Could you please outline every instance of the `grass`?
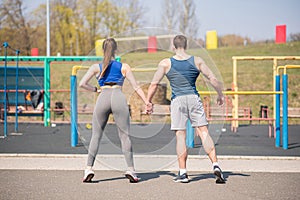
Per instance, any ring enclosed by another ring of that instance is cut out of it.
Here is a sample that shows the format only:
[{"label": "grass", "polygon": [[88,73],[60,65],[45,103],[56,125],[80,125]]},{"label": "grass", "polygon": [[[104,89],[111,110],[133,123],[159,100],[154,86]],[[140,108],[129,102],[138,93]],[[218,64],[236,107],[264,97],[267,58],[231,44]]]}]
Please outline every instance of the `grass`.
[{"label": "grass", "polygon": [[[232,84],[232,56],[300,56],[300,42],[292,42],[294,43],[278,44],[269,43],[265,44],[254,44],[246,46],[230,47],[222,47],[214,50],[196,49],[187,50],[191,54],[202,57],[215,73],[219,73],[218,77],[223,79],[224,89],[230,89]],[[238,61],[238,85],[239,91],[269,91],[273,90],[273,73],[272,69],[273,65],[272,61]],[[172,52],[163,51],[159,51],[151,54],[144,52],[129,53],[122,56],[122,62],[128,63],[133,68],[151,68],[156,67],[160,60],[172,56]],[[91,63],[62,63],[51,63],[51,89],[70,89],[70,78],[72,66],[79,64],[84,65],[90,65]],[[254,116],[259,116],[259,110],[261,105],[266,105],[273,111],[272,96],[264,95],[248,95],[250,96],[241,95],[239,98],[240,106],[251,106]],[[300,68],[293,70],[288,70],[289,78],[289,107],[300,107],[300,96],[299,92],[300,84]],[[69,93],[61,93],[57,92],[51,94],[51,102],[53,106],[55,101],[63,101],[65,105],[69,106],[70,98]],[[134,72],[135,76],[140,84],[150,83],[152,79],[154,72]],[[84,93],[78,96],[79,104],[93,104],[95,98]],[[130,101],[133,92],[127,81],[124,87],[124,91],[129,99],[129,103],[138,103]],[[210,90],[206,85],[202,77],[197,82],[197,90]],[[300,65],[300,60],[290,60],[286,61],[278,61],[278,65],[295,64]],[[168,85],[166,98],[170,100],[171,91]],[[83,76],[84,70],[78,74],[78,81]],[[163,82],[169,82],[164,77]],[[25,62],[20,65],[27,65]]]},{"label": "grass", "polygon": [[[219,78],[223,78],[224,88],[226,89],[230,89],[232,84],[232,56],[299,56],[300,48],[300,42],[294,42],[296,43],[278,44],[259,44],[236,47],[224,47],[212,50],[198,49],[191,49],[188,52],[194,55],[201,56],[212,69],[215,73],[219,73]],[[238,61],[238,86],[240,91],[269,91],[273,90],[273,61]],[[133,68],[151,68],[156,67],[160,60],[172,56],[172,52],[160,51],[159,52],[150,54],[145,52],[129,53],[122,56],[122,62],[128,63]],[[259,115],[260,105],[267,105],[272,112],[273,109],[273,99],[271,95],[248,95],[250,96],[241,95],[239,98],[239,106],[251,106],[254,116],[258,117]],[[55,79],[51,78],[51,88],[69,88],[69,78],[72,65],[68,64],[64,65],[56,65],[54,64],[50,71],[55,75]],[[300,70],[288,70],[289,74],[289,107],[300,107],[300,96],[299,92],[300,84]],[[135,76],[141,85],[151,82],[154,72],[134,72]],[[129,103],[133,104],[137,103],[135,98],[132,98],[134,102],[130,102],[133,92],[126,82],[124,89],[126,94],[129,99]],[[206,85],[203,78],[200,78],[197,83],[198,90],[210,90]],[[287,61],[279,61],[277,65],[296,64],[300,65],[300,60],[291,60]],[[170,87],[168,86],[166,98],[170,99],[171,93]],[[165,77],[162,82],[168,83]],[[87,97],[85,101],[89,101]]]},{"label": "grass", "polygon": [[[203,57],[207,64],[213,67],[213,70],[219,71],[220,75],[223,80],[225,89],[230,89],[233,81],[232,74],[232,56],[299,56],[300,48],[300,42],[293,42],[295,43],[279,44],[259,44],[235,47],[224,47],[213,50],[195,49],[189,51],[191,54]],[[273,91],[273,61],[267,60],[269,61],[238,61],[238,86],[240,91]],[[122,58],[123,61],[128,63],[133,66],[144,67],[155,67],[162,58],[169,57],[170,53],[162,52],[154,54],[140,53],[136,54],[126,55]],[[273,96],[269,95],[240,95],[239,98],[240,106],[251,106],[254,116],[258,117],[261,105],[267,105],[272,112],[273,110]],[[289,82],[289,107],[300,107],[300,96],[299,92],[300,82],[300,69],[296,69],[294,70],[288,70]],[[286,61],[278,61],[278,66],[280,65],[295,64],[300,65],[300,60],[288,60]],[[150,81],[153,75],[144,73],[144,75],[137,74],[137,80],[143,80]],[[203,80],[200,79],[197,84],[198,90],[208,90]],[[168,87],[167,98],[170,98],[170,90]],[[150,63],[148,65],[140,63]]]}]

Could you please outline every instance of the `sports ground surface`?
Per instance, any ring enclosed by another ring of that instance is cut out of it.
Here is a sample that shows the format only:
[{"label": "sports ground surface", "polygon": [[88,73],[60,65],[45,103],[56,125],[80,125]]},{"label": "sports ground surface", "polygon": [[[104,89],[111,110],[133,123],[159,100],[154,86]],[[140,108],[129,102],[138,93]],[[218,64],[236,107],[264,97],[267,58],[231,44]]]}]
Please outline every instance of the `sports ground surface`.
[{"label": "sports ground surface", "polygon": [[[14,133],[14,124],[9,124],[8,129],[10,134],[5,138],[0,140],[0,174],[1,178],[0,199],[172,199],[281,199],[298,199],[300,194],[299,188],[300,172],[300,125],[289,125],[289,149],[275,148],[275,138],[268,138],[268,127],[264,125],[245,125],[240,127],[237,133],[231,133],[229,125],[224,132],[212,133],[216,146],[220,164],[227,180],[226,184],[220,185],[215,184],[214,177],[211,172],[211,166],[208,159],[204,154],[200,141],[196,138],[194,148],[189,149],[190,155],[188,162],[188,171],[191,182],[187,184],[174,183],[172,179],[177,172],[174,133],[170,129],[169,125],[161,125],[157,124],[152,126],[133,124],[131,129],[136,168],[142,180],[139,184],[130,184],[123,175],[124,159],[120,150],[116,128],[114,124],[109,124],[100,145],[99,154],[96,161],[94,182],[89,184],[82,183],[83,170],[85,166],[88,142],[83,133],[77,147],[70,147],[70,124],[58,124],[54,127],[45,127],[41,124],[21,123],[19,127],[19,133]],[[140,133],[136,133],[142,130],[147,137],[142,138]],[[1,123],[1,133],[4,127]]]}]

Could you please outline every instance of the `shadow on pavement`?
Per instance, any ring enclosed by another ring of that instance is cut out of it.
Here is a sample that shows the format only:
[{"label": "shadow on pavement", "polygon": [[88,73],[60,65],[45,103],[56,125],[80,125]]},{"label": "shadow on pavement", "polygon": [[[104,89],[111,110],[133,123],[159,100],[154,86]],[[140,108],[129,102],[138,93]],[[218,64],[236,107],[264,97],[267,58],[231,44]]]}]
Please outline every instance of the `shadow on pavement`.
[{"label": "shadow on pavement", "polygon": [[[189,175],[190,179],[190,182],[200,181],[206,179],[215,179],[215,177],[213,173],[203,173],[199,174],[191,174]],[[224,177],[226,180],[226,181],[228,180],[230,176],[235,176],[248,177],[251,175],[247,174],[239,173],[227,172],[223,172]]]}]

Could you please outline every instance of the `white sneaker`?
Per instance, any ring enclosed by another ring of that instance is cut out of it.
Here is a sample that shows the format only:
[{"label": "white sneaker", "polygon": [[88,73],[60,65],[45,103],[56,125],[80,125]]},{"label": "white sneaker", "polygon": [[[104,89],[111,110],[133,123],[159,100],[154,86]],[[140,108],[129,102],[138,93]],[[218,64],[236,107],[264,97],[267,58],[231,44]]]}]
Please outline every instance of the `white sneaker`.
[{"label": "white sneaker", "polygon": [[216,183],[219,184],[224,184],[226,180],[225,179],[223,175],[222,171],[219,166],[214,166],[213,168],[214,174],[216,178]]},{"label": "white sneaker", "polygon": [[94,171],[91,169],[85,169],[84,174],[83,182],[91,182],[93,177],[94,177]]},{"label": "white sneaker", "polygon": [[185,173],[181,175],[180,175],[179,171],[177,176],[173,178],[174,182],[186,183],[190,182],[189,181],[187,173]]},{"label": "white sneaker", "polygon": [[129,179],[130,183],[136,183],[141,180],[141,178],[137,176],[135,172],[131,171],[126,171],[125,173],[125,177]]}]

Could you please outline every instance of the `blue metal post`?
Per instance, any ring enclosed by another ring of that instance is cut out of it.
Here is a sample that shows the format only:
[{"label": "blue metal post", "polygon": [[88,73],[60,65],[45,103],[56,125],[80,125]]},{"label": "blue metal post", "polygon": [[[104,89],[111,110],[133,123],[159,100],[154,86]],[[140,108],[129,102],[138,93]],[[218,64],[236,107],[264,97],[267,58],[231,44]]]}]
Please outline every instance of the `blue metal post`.
[{"label": "blue metal post", "polygon": [[192,128],[190,120],[187,121],[186,134],[186,144],[188,148],[194,148],[194,128]]},{"label": "blue metal post", "polygon": [[[280,120],[280,94],[276,94],[276,134],[275,145],[276,147],[280,147],[280,140],[281,136],[280,125],[281,127]],[[280,90],[280,75],[276,75],[276,92],[279,92]]]},{"label": "blue metal post", "polygon": [[78,142],[77,121],[77,79],[76,75],[71,75],[70,79],[71,81],[70,91],[71,93],[71,146],[75,148]]},{"label": "blue metal post", "polygon": [[4,72],[4,137],[7,137],[7,50],[8,46],[9,46],[7,42],[4,42],[3,45],[5,49],[5,55]]},{"label": "blue metal post", "polygon": [[20,51],[18,50],[16,50],[16,54],[17,58],[16,63],[16,77],[15,96],[16,101],[15,104],[16,109],[15,116],[15,132],[18,132],[18,111],[19,113],[18,106],[18,86],[19,70],[19,62],[18,58]]},{"label": "blue metal post", "polygon": [[283,133],[282,137],[283,149],[288,149],[288,76],[287,74],[283,74],[282,84],[283,86]]}]

